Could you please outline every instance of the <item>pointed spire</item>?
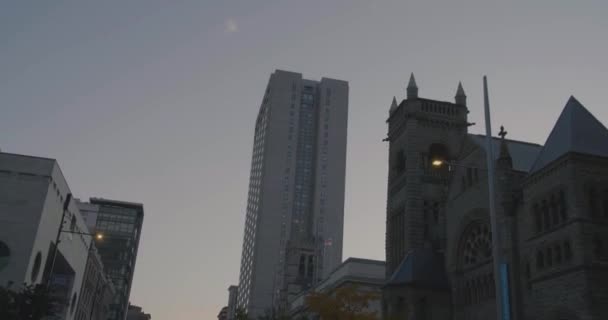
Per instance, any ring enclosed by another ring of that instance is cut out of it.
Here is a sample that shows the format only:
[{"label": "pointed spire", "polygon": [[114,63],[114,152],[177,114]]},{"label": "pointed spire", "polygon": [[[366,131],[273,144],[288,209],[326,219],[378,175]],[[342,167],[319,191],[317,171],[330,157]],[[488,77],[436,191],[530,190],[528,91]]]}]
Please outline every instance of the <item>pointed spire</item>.
[{"label": "pointed spire", "polygon": [[411,74],[407,88],[407,99],[413,99],[418,98],[418,89],[413,72]]},{"label": "pointed spire", "polygon": [[455,103],[461,105],[466,106],[466,95],[462,86],[462,84],[463,83],[459,82],[457,90],[455,97]]},{"label": "pointed spire", "polygon": [[395,110],[396,112],[396,110],[398,106],[397,104],[396,97],[394,96],[389,110],[389,114],[392,114]]}]

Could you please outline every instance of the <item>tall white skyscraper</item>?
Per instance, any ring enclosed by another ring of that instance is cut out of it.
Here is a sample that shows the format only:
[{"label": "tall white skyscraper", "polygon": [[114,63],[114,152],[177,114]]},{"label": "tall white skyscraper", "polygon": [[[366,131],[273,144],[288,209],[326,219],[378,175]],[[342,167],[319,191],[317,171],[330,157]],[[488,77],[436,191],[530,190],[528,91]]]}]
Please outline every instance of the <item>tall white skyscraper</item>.
[{"label": "tall white skyscraper", "polygon": [[348,82],[326,78],[316,81],[303,79],[301,74],[277,70],[271,76],[256,121],[244,236],[237,303],[251,315],[258,315],[284,308],[290,299],[327,276],[342,261],[342,250],[348,106]]}]

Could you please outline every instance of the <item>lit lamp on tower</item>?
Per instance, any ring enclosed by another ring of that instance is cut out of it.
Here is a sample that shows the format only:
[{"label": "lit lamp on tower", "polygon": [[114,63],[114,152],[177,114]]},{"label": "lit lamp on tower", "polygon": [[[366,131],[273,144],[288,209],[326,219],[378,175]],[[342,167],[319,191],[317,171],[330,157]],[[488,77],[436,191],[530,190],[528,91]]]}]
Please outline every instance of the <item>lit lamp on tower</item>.
[{"label": "lit lamp on tower", "polygon": [[[495,198],[496,197],[495,188],[494,154],[491,133],[489,99],[486,76],[483,80],[486,133],[486,157],[488,177],[488,190],[489,202],[490,220],[493,237],[492,238],[492,250],[493,256],[496,305],[497,319],[506,320],[510,320],[510,311],[508,269],[508,264],[502,261],[499,253],[500,243],[499,230],[497,224]],[[436,168],[441,168],[447,165],[450,172],[453,166],[469,168],[468,166],[461,165],[449,160],[441,153],[431,153],[431,165]],[[499,134],[503,139],[506,134],[502,126]]]}]

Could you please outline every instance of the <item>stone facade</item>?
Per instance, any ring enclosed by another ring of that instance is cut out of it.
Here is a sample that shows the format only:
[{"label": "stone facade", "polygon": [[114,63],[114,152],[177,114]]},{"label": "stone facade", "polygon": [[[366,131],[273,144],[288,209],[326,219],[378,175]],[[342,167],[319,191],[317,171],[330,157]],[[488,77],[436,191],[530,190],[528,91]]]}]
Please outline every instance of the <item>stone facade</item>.
[{"label": "stone facade", "polygon": [[[388,121],[389,163],[386,246],[387,274],[383,307],[385,318],[392,319],[404,314],[419,319],[496,319],[496,314],[492,235],[489,212],[485,137],[468,133],[466,97],[460,84],[457,90],[456,104],[419,98],[413,75],[407,88],[408,98],[398,104],[393,100]],[[544,146],[502,138],[493,138],[496,179],[496,213],[500,259],[507,269],[511,319],[602,319],[608,312],[608,130],[575,99],[571,97]],[[435,168],[430,163],[437,157],[452,163]],[[434,270],[436,277],[431,277],[426,270]],[[445,284],[438,282],[436,278],[446,278]]]}]

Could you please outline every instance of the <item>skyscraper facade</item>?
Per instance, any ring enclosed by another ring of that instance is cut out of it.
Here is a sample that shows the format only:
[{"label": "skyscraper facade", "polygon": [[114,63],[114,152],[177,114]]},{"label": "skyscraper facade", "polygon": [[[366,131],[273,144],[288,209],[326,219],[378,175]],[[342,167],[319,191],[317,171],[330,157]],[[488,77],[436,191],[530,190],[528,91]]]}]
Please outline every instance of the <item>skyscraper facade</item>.
[{"label": "skyscraper facade", "polygon": [[77,202],[81,213],[91,231],[103,234],[103,240],[95,242],[100,255],[108,277],[111,279],[116,291],[113,303],[111,304],[108,319],[113,320],[122,320],[126,318],[129,305],[129,299],[136,261],[144,213],[143,204],[95,198],[91,198],[89,203]]},{"label": "skyscraper facade", "polygon": [[326,276],[341,263],[342,255],[345,168],[348,107],[348,82],[325,78],[320,81],[306,80],[298,73],[277,70],[271,76],[256,120],[240,274],[237,304],[251,315],[259,315],[286,307],[288,301]]}]

